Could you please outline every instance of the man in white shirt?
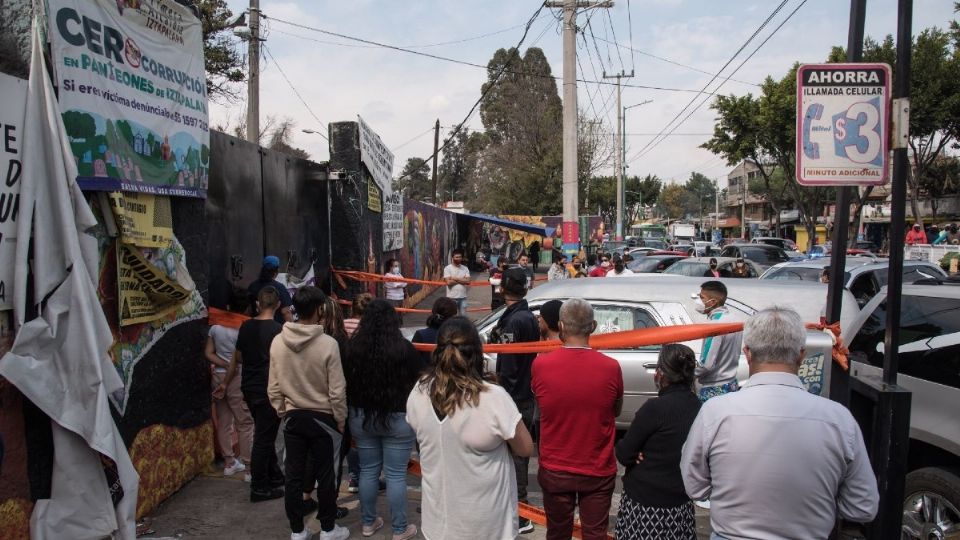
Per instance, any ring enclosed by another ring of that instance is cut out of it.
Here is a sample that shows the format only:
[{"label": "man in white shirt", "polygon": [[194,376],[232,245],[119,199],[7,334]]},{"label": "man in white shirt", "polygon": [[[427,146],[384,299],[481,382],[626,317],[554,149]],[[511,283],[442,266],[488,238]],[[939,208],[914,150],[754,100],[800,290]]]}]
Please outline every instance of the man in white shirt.
[{"label": "man in white shirt", "polygon": [[859,427],[849,411],[837,403],[807,392],[796,373],[804,355],[806,331],[798,314],[790,309],[774,308],[757,313],[744,324],[743,341],[751,376],[739,391],[710,399],[704,404],[691,429],[682,453],[681,472],[687,494],[694,500],[711,499],[710,517],[714,540],[827,539],[839,516],[852,522],[869,522],[876,516],[879,500],[877,485]]},{"label": "man in white shirt", "polygon": [[613,260],[613,269],[607,272],[606,277],[623,277],[635,275],[630,269],[626,268],[625,263],[620,257],[616,256]]},{"label": "man in white shirt", "polygon": [[[739,387],[736,379],[738,370],[742,345],[742,333],[736,332],[718,336],[708,337],[703,340],[700,358],[695,370],[695,375],[700,386],[698,393],[700,400],[704,402],[713,397],[736,391]],[[697,311],[706,315],[710,323],[724,323],[733,322],[732,316],[725,304],[727,297],[727,288],[721,281],[707,281],[702,284],[699,293],[694,296]]]},{"label": "man in white shirt", "polygon": [[467,299],[467,287],[470,283],[471,277],[469,269],[463,264],[464,251],[459,248],[455,248],[452,252],[452,263],[448,265],[444,268],[443,277],[446,284],[446,296],[454,300],[458,306],[458,312],[461,316],[465,314]]}]

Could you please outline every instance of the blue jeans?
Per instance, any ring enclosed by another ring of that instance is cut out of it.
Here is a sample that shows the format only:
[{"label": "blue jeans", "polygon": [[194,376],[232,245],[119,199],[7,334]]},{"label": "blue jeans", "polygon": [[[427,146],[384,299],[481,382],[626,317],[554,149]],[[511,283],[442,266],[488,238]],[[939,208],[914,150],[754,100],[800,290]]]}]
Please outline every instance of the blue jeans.
[{"label": "blue jeans", "polygon": [[405,419],[405,413],[393,413],[385,430],[371,423],[365,428],[363,424],[365,410],[351,406],[349,413],[350,430],[355,440],[360,462],[359,493],[363,525],[371,525],[376,519],[376,501],[379,488],[379,476],[382,468],[386,483],[386,494],[391,513],[393,533],[402,534],[407,527],[406,504],[406,470],[415,441],[415,433]]},{"label": "blue jeans", "polygon": [[467,298],[466,297],[462,298],[450,298],[455,301],[458,307],[458,315],[464,316],[466,314],[467,302]]}]

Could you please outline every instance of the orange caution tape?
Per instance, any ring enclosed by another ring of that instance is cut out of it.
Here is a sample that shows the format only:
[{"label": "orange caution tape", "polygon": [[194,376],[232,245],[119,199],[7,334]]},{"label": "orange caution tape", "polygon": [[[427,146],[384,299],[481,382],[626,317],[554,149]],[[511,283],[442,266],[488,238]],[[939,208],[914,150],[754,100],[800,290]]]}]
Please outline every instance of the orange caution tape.
[{"label": "orange caution tape", "polygon": [[[403,313],[419,313],[428,314],[433,312],[429,309],[412,308],[395,308],[396,311]],[[490,311],[490,307],[476,307],[474,308],[467,308],[466,311],[469,312],[481,312]],[[352,301],[340,299],[336,301],[342,305],[352,305]]]},{"label": "orange caution tape", "polygon": [[[523,502],[518,502],[518,512],[520,517],[527,519],[541,526],[547,526],[546,514],[543,508]],[[422,469],[419,460],[411,459],[408,462],[407,472],[418,477],[422,477]],[[582,539],[582,528],[579,519],[575,519],[574,523],[573,538]],[[608,533],[606,537],[610,540],[614,540],[613,533]]]},{"label": "orange caution tape", "polygon": [[[355,281],[368,282],[401,282],[428,285],[437,286],[446,286],[446,282],[442,281],[420,280],[422,279],[389,276],[359,271],[339,270],[333,270],[335,276],[342,276]],[[470,282],[467,286],[491,286],[488,280]]]},{"label": "orange caution tape", "polygon": [[219,309],[211,306],[208,310],[208,321],[209,325],[218,325],[228,328],[239,329],[243,322],[251,317],[241,314]]}]

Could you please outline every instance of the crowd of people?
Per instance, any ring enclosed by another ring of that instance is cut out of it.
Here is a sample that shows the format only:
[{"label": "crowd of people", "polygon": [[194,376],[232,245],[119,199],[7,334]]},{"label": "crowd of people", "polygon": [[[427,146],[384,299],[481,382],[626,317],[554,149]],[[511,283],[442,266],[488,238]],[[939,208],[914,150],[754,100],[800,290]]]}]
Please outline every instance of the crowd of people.
[{"label": "crowd of people", "polygon": [[[431,539],[473,538],[508,539],[535,529],[517,508],[529,500],[530,457],[536,455],[548,540],[570,539],[578,513],[583,539],[606,539],[619,462],[624,470],[615,530],[617,539],[696,539],[695,502],[709,504],[713,538],[828,538],[838,518],[862,523],[873,519],[878,507],[877,487],[858,426],[846,408],[806,391],[796,373],[804,356],[806,330],[796,312],[778,307],[759,312],[745,322],[743,331],[703,339],[700,355],[682,343],[662,345],[653,375],[659,394],[641,405],[625,434],[618,441],[616,431],[624,400],[624,382],[619,362],[589,346],[597,325],[591,303],[579,298],[546,302],[535,315],[525,298],[534,281],[527,261],[498,265],[491,274],[492,295],[506,306],[487,341],[508,346],[489,367],[483,353],[484,342],[473,323],[465,317],[457,288],[469,286],[470,272],[462,273],[463,253],[456,249],[444,274],[448,295],[435,301],[425,328],[417,331],[412,343],[436,344],[431,352],[419,352],[400,332],[400,316],[392,302],[362,294],[354,299],[349,319],[321,289],[307,285],[296,292],[281,324],[275,315],[284,308],[278,283],[268,281],[252,285],[255,315],[234,332],[212,327],[206,353],[214,371],[214,394],[222,426],[232,422],[241,433],[238,459],[228,435],[219,436],[227,475],[249,470],[252,502],[283,497],[293,540],[311,538],[303,518],[315,510],[322,540],[348,538],[349,531],[335,522],[347,513],[336,505],[344,460],[355,446],[357,463],[347,465],[359,493],[362,537],[371,536],[388,523],[375,509],[383,474],[393,540],[405,540],[419,534]],[[726,289],[721,281],[704,281],[693,301],[710,322],[727,322]],[[407,514],[407,464],[416,451],[422,472],[420,530]],[[532,352],[528,343],[558,339],[563,345],[549,352]],[[736,377],[741,351],[746,357],[751,377],[740,387]],[[273,444],[281,430],[285,448],[282,471]],[[591,272],[554,265],[572,278]],[[262,278],[267,279],[274,261],[268,256]],[[253,421],[243,419],[239,395]]]}]

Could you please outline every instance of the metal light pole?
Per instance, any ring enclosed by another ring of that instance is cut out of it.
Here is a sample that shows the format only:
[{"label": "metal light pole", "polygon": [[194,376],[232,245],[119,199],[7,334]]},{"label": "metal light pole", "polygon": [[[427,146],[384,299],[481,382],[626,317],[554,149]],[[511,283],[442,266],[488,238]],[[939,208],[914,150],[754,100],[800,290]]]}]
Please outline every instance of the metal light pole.
[{"label": "metal light pole", "polygon": [[[622,131],[620,157],[619,161],[621,170],[621,176],[623,180],[619,187],[625,186],[626,178],[626,171],[627,167],[625,158],[626,144],[626,138],[627,134],[626,127],[626,112],[630,109],[651,103],[654,100],[646,100],[639,103],[622,107],[621,123]],[[639,193],[640,211],[640,220],[644,219],[644,213],[642,195],[642,189]],[[634,74],[631,71],[631,76]]]}]

